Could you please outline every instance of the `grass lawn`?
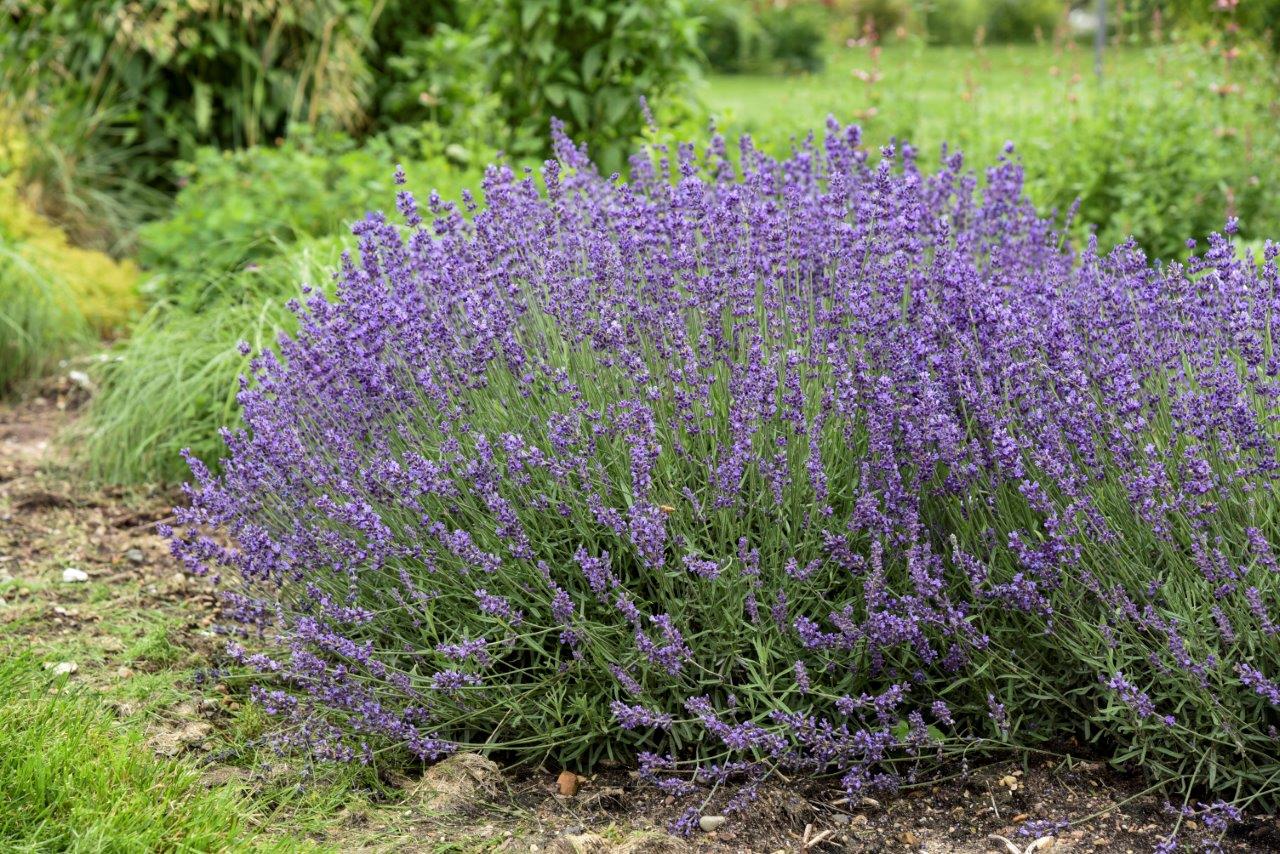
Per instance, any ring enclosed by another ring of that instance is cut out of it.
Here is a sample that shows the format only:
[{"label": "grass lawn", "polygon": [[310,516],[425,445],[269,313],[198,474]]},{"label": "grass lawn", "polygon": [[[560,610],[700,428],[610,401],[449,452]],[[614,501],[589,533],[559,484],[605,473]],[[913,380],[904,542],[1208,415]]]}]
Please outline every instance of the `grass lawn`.
[{"label": "grass lawn", "polygon": [[46,675],[38,662],[24,656],[0,662],[0,804],[0,846],[9,851],[99,851],[222,850],[252,847],[258,850],[296,850],[295,846],[255,838],[243,818],[247,808],[238,792],[231,787],[207,788],[192,764],[159,760],[146,748],[140,728],[120,725],[98,697],[67,683],[66,678]]},{"label": "grass lawn", "polygon": [[[1015,140],[1020,148],[1051,145],[1045,129],[1088,110],[1099,89],[1091,50],[1073,44],[1066,49],[1029,45],[998,45],[977,49],[970,47],[926,47],[915,43],[885,44],[876,63],[867,47],[841,48],[832,53],[821,73],[794,76],[715,75],[703,82],[699,95],[721,129],[733,135],[746,131],[767,147],[785,144],[792,137],[820,128],[828,115],[863,126],[867,142],[878,146],[892,137],[907,139],[931,157],[944,140],[963,149],[971,162],[986,163],[995,157],[1006,140]],[[1102,86],[1160,86],[1158,60],[1148,49],[1108,49]]]}]

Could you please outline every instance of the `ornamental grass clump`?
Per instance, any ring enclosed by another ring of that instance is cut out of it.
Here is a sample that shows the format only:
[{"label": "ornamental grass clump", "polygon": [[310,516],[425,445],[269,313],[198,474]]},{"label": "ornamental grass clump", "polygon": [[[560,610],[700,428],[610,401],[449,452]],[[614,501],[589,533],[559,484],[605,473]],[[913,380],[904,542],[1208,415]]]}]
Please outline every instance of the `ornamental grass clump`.
[{"label": "ornamental grass clump", "polygon": [[1009,153],[980,180],[945,150],[937,172],[923,173],[907,145],[868,156],[855,129],[835,125],[776,162],[744,140],[732,158],[721,140],[633,157],[630,181],[604,177],[562,135],[540,178],[489,169],[482,202],[397,199],[402,225],[371,215],[354,228],[360,250],[342,262],[335,297],[309,296],[296,335],[258,357],[241,395],[246,429],[230,434],[222,475],[199,463],[173,546],[194,572],[222,575],[232,653],[259,674],[253,696],[281,720],[281,741],[336,760],[432,760],[461,748],[585,769],[604,757],[637,760],[643,775],[677,796],[730,793],[732,811],[771,773],[834,773],[851,793],[895,787],[963,754],[1075,744],[1140,768],[1179,794],[1209,789],[1234,802],[1277,803],[1280,711],[1277,407],[1280,384],[1271,326],[1280,303],[1275,244],[1260,267],[1219,234],[1187,265],[1151,266],[1133,244],[1077,253],[1023,197],[1022,171]]}]

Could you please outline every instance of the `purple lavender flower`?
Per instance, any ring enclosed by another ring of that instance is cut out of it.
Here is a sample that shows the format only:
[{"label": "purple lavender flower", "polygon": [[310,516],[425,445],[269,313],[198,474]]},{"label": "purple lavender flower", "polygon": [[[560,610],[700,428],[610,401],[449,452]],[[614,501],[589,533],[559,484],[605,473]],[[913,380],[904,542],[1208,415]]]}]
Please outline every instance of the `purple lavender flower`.
[{"label": "purple lavender flower", "polygon": [[628,705],[618,701],[614,701],[609,705],[615,719],[623,729],[632,730],[643,728],[669,729],[674,722],[671,715],[664,713],[658,713],[639,705]]},{"label": "purple lavender flower", "polygon": [[[1127,680],[1122,672],[1118,671],[1108,679],[1102,676],[1098,678],[1110,689],[1118,694],[1123,702],[1128,706],[1142,719],[1156,716],[1156,710],[1153,702],[1148,695],[1135,687],[1132,683]],[[1168,725],[1173,723],[1173,718],[1164,716],[1161,720]]]},{"label": "purple lavender flower", "polygon": [[[330,297],[310,290],[295,305],[299,332],[257,356],[239,394],[246,429],[225,434],[229,453],[218,474],[198,461],[170,534],[174,553],[191,572],[223,577],[221,630],[295,748],[353,762],[396,746],[429,760],[485,735],[539,757],[613,755],[622,741],[638,746],[642,775],[678,799],[738,785],[746,803],[765,770],[836,774],[850,793],[888,789],[927,773],[935,740],[927,720],[949,727],[937,755],[992,727],[1017,745],[1095,733],[1133,757],[1188,750],[1216,757],[1175,784],[1225,787],[1278,774],[1270,706],[1280,705],[1276,640],[1280,377],[1274,322],[1280,315],[1280,249],[1269,243],[1260,259],[1238,255],[1226,229],[1188,260],[1152,265],[1132,242],[1101,252],[1095,239],[1077,249],[1029,203],[1011,150],[980,177],[949,149],[927,170],[905,143],[877,149],[834,121],[779,161],[744,139],[732,156],[724,139],[638,153],[625,180],[598,174],[583,150],[557,133],[554,158],[537,174],[499,165],[485,171],[482,201],[396,195],[400,223],[375,213],[356,221]],[[1148,725],[1160,707],[1234,723],[1227,735]],[[1071,715],[1097,672],[1104,688],[1137,714]]]},{"label": "purple lavender flower", "polygon": [[1003,703],[998,702],[993,694],[987,693],[988,716],[995,724],[1001,735],[1007,735],[1010,728],[1010,723],[1006,708]]},{"label": "purple lavender flower", "polygon": [[1238,662],[1235,668],[1242,684],[1252,689],[1259,696],[1263,697],[1273,706],[1280,708],[1280,685],[1266,678],[1264,674],[1256,668],[1243,662]]}]

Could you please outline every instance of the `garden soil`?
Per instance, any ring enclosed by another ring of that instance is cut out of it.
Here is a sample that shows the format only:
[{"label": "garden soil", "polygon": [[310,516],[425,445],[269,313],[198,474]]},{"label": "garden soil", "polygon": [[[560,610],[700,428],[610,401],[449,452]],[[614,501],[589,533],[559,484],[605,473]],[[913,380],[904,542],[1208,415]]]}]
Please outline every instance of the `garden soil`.
[{"label": "garden soil", "polygon": [[[663,832],[682,807],[640,783],[627,768],[605,769],[583,778],[558,768],[503,770],[479,757],[465,757],[413,774],[387,776],[377,791],[353,792],[345,809],[291,827],[285,807],[284,829],[339,851],[493,851],[556,854],[775,851],[922,852],[1151,851],[1173,823],[1158,792],[1099,761],[1035,756],[958,769],[951,778],[889,796],[850,801],[828,782],[777,781],[747,812],[684,841]],[[210,786],[237,785],[254,796],[258,788],[300,768],[279,764],[269,770],[247,763],[234,738],[246,704],[243,689],[198,677],[204,669],[219,662],[215,590],[182,574],[155,529],[181,494],[157,489],[89,489],[76,482],[57,434],[73,421],[83,393],[67,380],[56,380],[22,403],[0,404],[0,653],[24,648],[46,667],[71,671],[70,680],[100,694],[122,720],[147,732],[147,747],[167,761],[196,761]],[[1280,851],[1280,820],[1255,816],[1233,828],[1220,845],[1230,851]],[[1218,839],[1191,822],[1180,838],[1198,846]]]}]

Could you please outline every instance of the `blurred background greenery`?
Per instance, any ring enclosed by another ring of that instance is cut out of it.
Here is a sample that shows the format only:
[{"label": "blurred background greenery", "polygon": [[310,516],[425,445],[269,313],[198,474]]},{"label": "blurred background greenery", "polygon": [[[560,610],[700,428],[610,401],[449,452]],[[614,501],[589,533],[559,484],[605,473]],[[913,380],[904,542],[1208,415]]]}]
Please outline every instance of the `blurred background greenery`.
[{"label": "blurred background greenery", "polygon": [[[217,458],[219,426],[237,422],[237,377],[248,365],[236,344],[268,345],[293,322],[284,304],[304,283],[324,288],[350,222],[392,202],[395,164],[403,163],[412,189],[450,199],[478,189],[484,165],[499,159],[534,168],[548,155],[549,120],[559,116],[605,171],[621,170],[639,144],[702,137],[709,123],[731,138],[745,132],[766,148],[781,152],[832,117],[862,125],[867,147],[909,140],[929,162],[946,141],[983,167],[1013,140],[1034,200],[1062,215],[1078,201],[1072,239],[1094,232],[1105,247],[1132,236],[1156,258],[1178,258],[1188,236],[1202,236],[1237,215],[1246,243],[1280,235],[1280,70],[1277,65],[1280,0],[1108,0],[1100,77],[1094,71],[1095,0],[243,0],[0,0],[0,393],[20,391],[63,359],[114,344],[86,366],[99,390],[79,424],[76,446],[89,474],[106,481],[177,480],[185,475],[180,448]],[[645,97],[657,117],[649,128],[639,101]]]}]

